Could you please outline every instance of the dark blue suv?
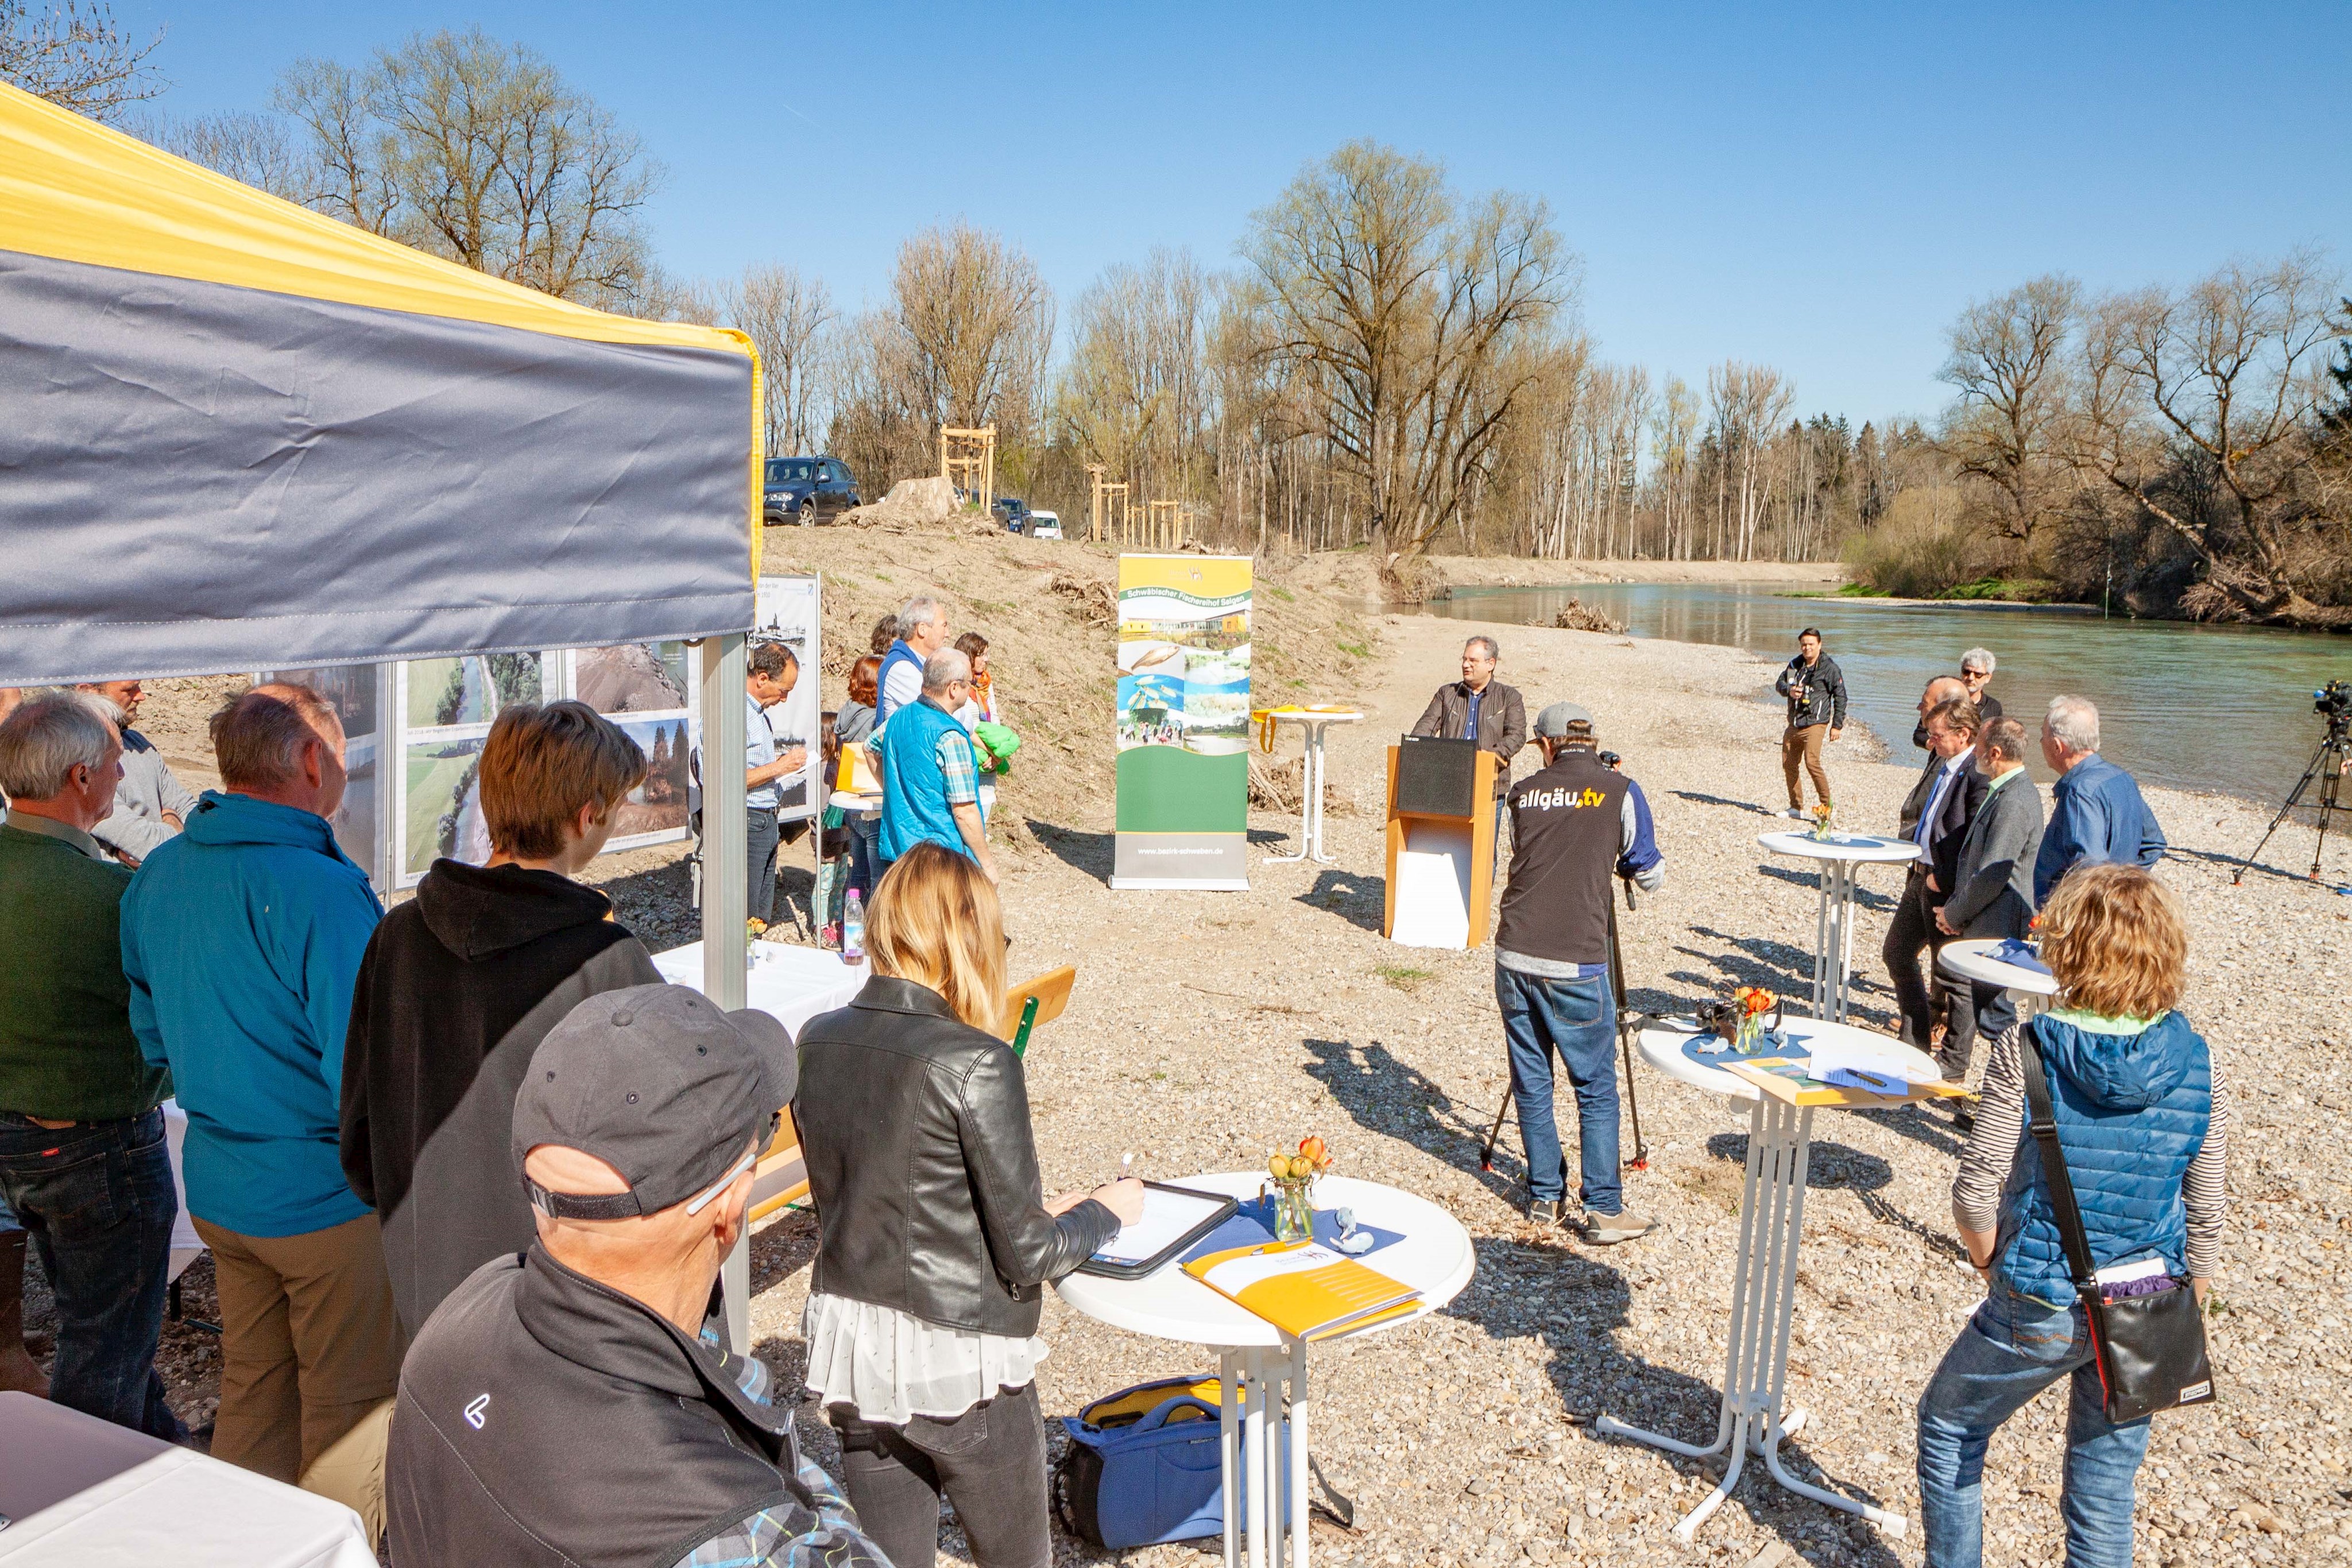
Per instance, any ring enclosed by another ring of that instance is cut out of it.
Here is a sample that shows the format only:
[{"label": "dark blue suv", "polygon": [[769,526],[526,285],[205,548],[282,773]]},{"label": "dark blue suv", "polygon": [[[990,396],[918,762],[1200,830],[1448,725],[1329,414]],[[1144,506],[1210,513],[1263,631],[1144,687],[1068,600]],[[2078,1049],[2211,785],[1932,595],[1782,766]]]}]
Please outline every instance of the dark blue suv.
[{"label": "dark blue suv", "polygon": [[1005,526],[1008,530],[1016,534],[1026,533],[1029,510],[1023,500],[1014,497],[998,497],[991,507],[993,513]]},{"label": "dark blue suv", "polygon": [[845,465],[831,457],[799,456],[770,458],[765,465],[762,512],[764,524],[791,523],[807,527],[832,520],[841,513],[861,503],[856,481]]}]

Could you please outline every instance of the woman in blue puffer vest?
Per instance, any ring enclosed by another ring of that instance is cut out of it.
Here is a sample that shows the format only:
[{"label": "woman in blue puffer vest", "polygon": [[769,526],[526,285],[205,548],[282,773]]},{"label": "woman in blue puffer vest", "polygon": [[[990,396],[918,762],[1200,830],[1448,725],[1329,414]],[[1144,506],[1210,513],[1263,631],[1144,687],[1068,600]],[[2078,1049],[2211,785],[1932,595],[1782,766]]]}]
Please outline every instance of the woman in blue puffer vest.
[{"label": "woman in blue puffer vest", "polygon": [[2041,955],[2059,984],[2054,1007],[2000,1038],[1988,1065],[1975,1128],[1954,1186],[1955,1216],[1970,1260],[1990,1292],[1940,1365],[1919,1405],[1918,1466],[1927,1568],[1977,1568],[1982,1547],[1981,1472],[1990,1435],[2050,1384],[2072,1376],[2062,1508],[2069,1568],[2130,1568],[2135,1476],[2148,1446],[2149,1421],[2108,1422],[2086,1322],[2063,1249],[2038,1145],[2027,1135],[2022,1050],[2039,1049],[2094,1264],[2103,1280],[2144,1275],[2189,1280],[2201,1302],[2214,1267],[2223,1208],[2229,1104],[2208,1045],[2176,1009],[2184,986],[2187,933],[2179,901],[2154,875],[2134,865],[2079,865],[2057,887],[2041,916]]}]

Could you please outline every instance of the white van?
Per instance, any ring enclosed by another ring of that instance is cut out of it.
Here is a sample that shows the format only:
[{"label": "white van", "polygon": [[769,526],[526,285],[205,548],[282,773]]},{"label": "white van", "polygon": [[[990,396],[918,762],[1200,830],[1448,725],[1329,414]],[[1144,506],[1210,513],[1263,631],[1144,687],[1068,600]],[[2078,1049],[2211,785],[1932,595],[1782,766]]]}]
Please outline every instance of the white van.
[{"label": "white van", "polygon": [[1064,536],[1057,514],[1045,510],[1033,510],[1029,515],[1027,533],[1034,538],[1061,539]]}]

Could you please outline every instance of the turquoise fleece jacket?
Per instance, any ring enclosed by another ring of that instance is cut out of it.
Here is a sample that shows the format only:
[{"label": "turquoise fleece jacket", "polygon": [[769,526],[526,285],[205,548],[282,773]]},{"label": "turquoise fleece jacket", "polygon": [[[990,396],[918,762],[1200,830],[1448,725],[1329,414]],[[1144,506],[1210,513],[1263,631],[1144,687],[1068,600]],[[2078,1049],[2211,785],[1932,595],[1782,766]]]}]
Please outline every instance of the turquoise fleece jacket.
[{"label": "turquoise fleece jacket", "polygon": [[363,873],[339,850],[328,822],[313,813],[246,796],[206,791],[180,834],[156,848],[134,876],[121,904],[121,936],[132,1028],[150,1063],[170,1066],[179,1103],[189,1117],[183,1173],[191,1214],[233,1232],[266,1239],[303,1234],[346,1222],[370,1211],[347,1186],[339,1157],[341,1073],[354,982],[369,938],[383,912]]}]

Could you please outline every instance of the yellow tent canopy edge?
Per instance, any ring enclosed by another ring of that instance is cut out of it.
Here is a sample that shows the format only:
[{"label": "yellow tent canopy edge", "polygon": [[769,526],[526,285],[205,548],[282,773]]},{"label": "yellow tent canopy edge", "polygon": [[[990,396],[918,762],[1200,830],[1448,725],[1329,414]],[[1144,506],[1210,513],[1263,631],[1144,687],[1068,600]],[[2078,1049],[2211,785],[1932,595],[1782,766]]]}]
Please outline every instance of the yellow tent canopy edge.
[{"label": "yellow tent canopy edge", "polygon": [[740,334],[693,324],[646,320],[598,311],[433,256],[249,187],[0,82],[0,248],[54,259],[623,345],[686,347],[751,355],[751,343]]}]

